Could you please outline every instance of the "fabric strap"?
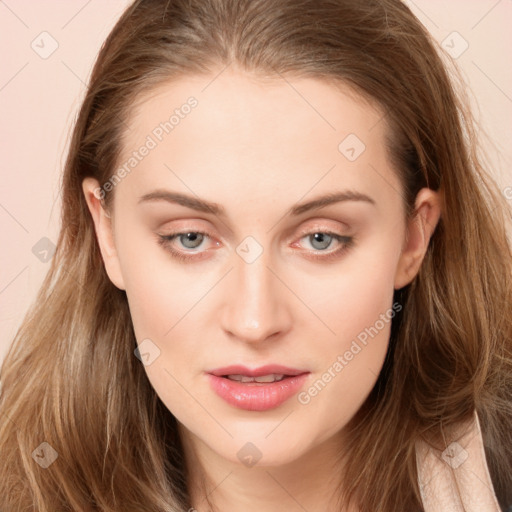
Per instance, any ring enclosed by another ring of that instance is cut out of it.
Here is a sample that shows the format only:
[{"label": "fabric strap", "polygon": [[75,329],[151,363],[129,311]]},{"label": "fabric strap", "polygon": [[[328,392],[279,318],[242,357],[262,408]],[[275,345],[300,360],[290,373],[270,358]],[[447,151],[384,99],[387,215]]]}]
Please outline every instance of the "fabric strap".
[{"label": "fabric strap", "polygon": [[487,465],[478,415],[475,410],[473,418],[451,438],[447,440],[443,450],[436,449],[423,441],[417,442],[416,446],[418,477],[422,500],[425,512],[501,512],[495,493]]}]

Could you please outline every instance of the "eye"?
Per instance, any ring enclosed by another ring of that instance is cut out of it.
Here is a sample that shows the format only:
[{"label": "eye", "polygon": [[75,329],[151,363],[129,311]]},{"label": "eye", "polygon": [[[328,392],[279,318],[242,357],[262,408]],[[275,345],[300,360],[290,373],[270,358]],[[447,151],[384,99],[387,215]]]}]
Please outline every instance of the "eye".
[{"label": "eye", "polygon": [[[334,234],[330,233],[318,232],[310,234],[305,237],[308,241],[311,241],[314,249],[319,250],[327,249],[331,245],[333,240],[340,239]],[[318,246],[314,247],[317,242]]]},{"label": "eye", "polygon": [[[353,246],[355,238],[350,236],[343,235],[329,231],[325,231],[317,230],[318,231],[309,232],[300,238],[300,240],[307,239],[315,251],[317,251],[306,255],[309,258],[319,260],[329,260],[340,256]],[[325,250],[333,245],[338,245],[338,247],[330,252]]]},{"label": "eye", "polygon": [[[207,232],[195,231],[183,231],[164,235],[158,234],[158,243],[171,253],[171,256],[181,261],[186,262],[196,261],[203,258],[207,254],[207,250],[194,251],[204,246],[203,242],[211,237]],[[317,260],[329,260],[342,255],[346,251],[353,245],[355,238],[338,234],[327,230],[318,230],[303,233],[299,240],[308,239],[315,251],[305,251],[306,257]],[[331,251],[325,250],[333,245],[338,245],[339,247]],[[181,247],[176,250],[174,242],[178,242]],[[219,242],[215,242],[215,246],[220,246]],[[297,246],[296,243],[291,246]]]},{"label": "eye", "polygon": [[[178,232],[167,235],[159,235],[158,243],[171,253],[172,256],[181,261],[190,261],[191,258],[195,259],[200,258],[207,252],[205,251],[200,252],[201,256],[194,256],[195,252],[191,251],[200,248],[205,239],[210,237],[209,233],[197,231],[188,231],[184,232]],[[172,242],[176,240],[179,242],[181,246],[189,251],[178,250],[173,247]],[[191,256],[187,255],[186,252],[191,252]]]},{"label": "eye", "polygon": [[206,233],[196,232],[189,232],[185,233],[180,233],[167,236],[163,237],[167,240],[170,241],[176,238],[181,242],[184,242],[184,246],[188,249],[197,249],[201,244],[205,237]]}]

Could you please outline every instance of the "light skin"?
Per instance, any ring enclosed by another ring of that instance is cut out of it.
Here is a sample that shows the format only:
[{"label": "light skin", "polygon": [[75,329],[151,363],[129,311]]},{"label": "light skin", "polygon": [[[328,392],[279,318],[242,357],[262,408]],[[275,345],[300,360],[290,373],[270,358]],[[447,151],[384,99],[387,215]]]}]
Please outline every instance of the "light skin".
[{"label": "light skin", "polygon": [[[334,455],[343,452],[345,427],[361,406],[374,385],[385,358],[392,322],[375,323],[393,308],[393,291],[410,283],[417,274],[442,210],[439,193],[423,188],[416,198],[417,217],[406,222],[400,182],[383,145],[387,127],[380,110],[349,91],[312,78],[261,82],[240,71],[230,69],[210,77],[185,77],[151,92],[129,118],[121,162],[144,143],[148,134],[192,95],[199,103],[115,188],[113,209],[109,217],[94,192],[101,184],[89,177],[82,183],[107,272],[114,285],[126,291],[138,344],[149,337],[161,353],[145,370],[151,385],[178,421],[191,473],[189,482],[193,506],[200,512],[210,510],[198,485],[200,466],[216,484],[207,490],[210,502],[223,511],[335,511],[335,490],[340,483]],[[310,371],[304,390],[316,383],[367,327],[382,327],[315,397],[304,405],[294,396],[279,407],[261,412],[241,410],[225,402],[210,389],[205,371],[237,363],[252,367],[275,363]],[[163,200],[138,202],[142,196],[160,188],[213,202],[225,208],[225,216],[195,210]],[[349,199],[293,216],[287,210],[325,194],[348,190],[367,195],[373,202]],[[355,134],[367,148],[352,162],[338,148],[348,134]],[[262,248],[262,254],[249,264],[236,250],[248,235]],[[257,464],[248,468],[236,454],[250,441],[262,454]],[[178,231],[208,233],[203,239],[176,238],[165,247],[158,243],[158,236]],[[354,240],[344,251],[328,259],[347,239],[315,239],[314,233],[332,233]],[[182,253],[195,254],[186,262],[171,257],[169,246]]]}]

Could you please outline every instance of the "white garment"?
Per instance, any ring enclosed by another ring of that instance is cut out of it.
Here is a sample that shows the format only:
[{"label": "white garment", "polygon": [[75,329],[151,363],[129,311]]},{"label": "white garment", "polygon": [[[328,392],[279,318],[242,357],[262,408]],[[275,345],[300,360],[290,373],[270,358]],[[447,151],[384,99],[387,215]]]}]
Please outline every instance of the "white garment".
[{"label": "white garment", "polygon": [[494,490],[486,461],[480,424],[475,410],[473,420],[469,422],[462,435],[447,440],[444,451],[433,448],[422,441],[416,444],[418,476],[423,505],[425,512],[501,512]]}]

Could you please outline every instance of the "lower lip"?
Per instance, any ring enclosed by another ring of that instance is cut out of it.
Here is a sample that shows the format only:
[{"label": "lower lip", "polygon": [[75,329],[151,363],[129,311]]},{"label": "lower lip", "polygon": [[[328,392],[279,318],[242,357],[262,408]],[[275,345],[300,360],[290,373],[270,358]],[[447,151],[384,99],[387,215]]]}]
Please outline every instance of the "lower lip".
[{"label": "lower lip", "polygon": [[300,375],[287,377],[280,381],[269,383],[243,383],[231,380],[227,378],[209,374],[208,375],[212,389],[229,404],[241,409],[253,411],[265,411],[279,406],[300,390],[309,374],[308,372]]}]

